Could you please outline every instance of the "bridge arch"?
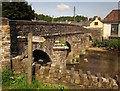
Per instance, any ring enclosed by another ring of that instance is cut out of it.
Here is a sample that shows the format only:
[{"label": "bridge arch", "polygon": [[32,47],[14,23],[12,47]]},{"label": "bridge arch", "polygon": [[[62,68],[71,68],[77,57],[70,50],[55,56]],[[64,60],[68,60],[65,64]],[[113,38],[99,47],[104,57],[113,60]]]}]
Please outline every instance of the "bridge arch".
[{"label": "bridge arch", "polygon": [[36,62],[42,65],[47,64],[49,62],[51,62],[51,59],[49,55],[45,52],[41,50],[37,49],[33,51],[34,62]]}]

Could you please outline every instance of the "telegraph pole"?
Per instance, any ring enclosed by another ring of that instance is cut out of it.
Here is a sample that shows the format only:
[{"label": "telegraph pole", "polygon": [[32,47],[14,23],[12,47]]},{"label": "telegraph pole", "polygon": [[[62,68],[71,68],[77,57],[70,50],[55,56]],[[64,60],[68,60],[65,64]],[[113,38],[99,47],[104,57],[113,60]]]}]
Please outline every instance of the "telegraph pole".
[{"label": "telegraph pole", "polygon": [[74,7],[74,23],[75,21],[75,5]]},{"label": "telegraph pole", "polygon": [[54,16],[52,16],[52,22],[54,22]]}]

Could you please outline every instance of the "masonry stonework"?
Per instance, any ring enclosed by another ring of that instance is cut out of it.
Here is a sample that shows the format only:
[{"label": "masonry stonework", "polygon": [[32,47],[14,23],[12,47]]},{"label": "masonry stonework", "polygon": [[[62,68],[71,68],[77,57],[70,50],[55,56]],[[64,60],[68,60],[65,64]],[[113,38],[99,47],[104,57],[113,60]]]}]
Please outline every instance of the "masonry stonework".
[{"label": "masonry stonework", "polygon": [[10,57],[10,43],[11,45],[10,40],[10,31],[9,20],[6,18],[2,18],[2,30],[0,30],[0,35],[1,39],[0,37],[1,47],[0,45],[1,49],[1,53],[2,67],[3,69],[7,69],[5,68],[10,69],[11,68]]},{"label": "masonry stonework", "polygon": [[[37,49],[38,50],[42,50],[47,53],[50,57],[52,60],[52,52],[55,41],[59,40],[62,43],[68,42],[71,48],[69,53],[67,59],[70,60],[72,59],[74,55],[79,55],[79,54],[83,48],[84,50],[87,43],[87,46],[89,46],[91,45],[89,39],[86,38],[89,38],[90,30],[87,30],[79,26],[75,25],[66,24],[50,23],[37,22],[29,21],[16,21],[10,20],[10,27],[11,45],[11,55],[14,57],[18,55],[20,55],[24,53],[27,48],[27,39],[28,33],[32,32],[33,36],[36,36],[43,37],[47,40],[43,42],[33,42],[33,51]],[[78,50],[75,50],[76,49]]]}]

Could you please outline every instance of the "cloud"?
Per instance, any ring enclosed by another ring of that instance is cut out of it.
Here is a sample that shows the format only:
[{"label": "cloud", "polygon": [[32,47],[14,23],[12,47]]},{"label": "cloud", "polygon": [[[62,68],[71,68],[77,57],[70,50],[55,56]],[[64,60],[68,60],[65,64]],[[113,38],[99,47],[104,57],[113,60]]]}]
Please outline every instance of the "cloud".
[{"label": "cloud", "polygon": [[70,9],[70,6],[69,6],[65,4],[61,3],[62,4],[57,5],[57,9],[60,11],[65,11]]}]

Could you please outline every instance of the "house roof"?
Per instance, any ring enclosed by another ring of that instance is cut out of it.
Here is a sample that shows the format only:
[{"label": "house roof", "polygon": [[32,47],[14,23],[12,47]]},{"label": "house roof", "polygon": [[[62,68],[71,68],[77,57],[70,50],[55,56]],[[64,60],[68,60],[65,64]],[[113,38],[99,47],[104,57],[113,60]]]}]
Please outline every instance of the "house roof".
[{"label": "house roof", "polygon": [[81,22],[80,25],[83,26],[89,26],[92,21],[83,21],[85,22]]},{"label": "house roof", "polygon": [[97,17],[93,20],[87,21],[81,23],[82,26],[90,26],[90,24],[96,20],[99,20],[101,23],[102,21],[98,19],[98,16],[95,16]]},{"label": "house roof", "polygon": [[116,23],[120,22],[120,9],[116,9],[118,10],[113,10],[104,18],[103,22],[106,23]]}]

